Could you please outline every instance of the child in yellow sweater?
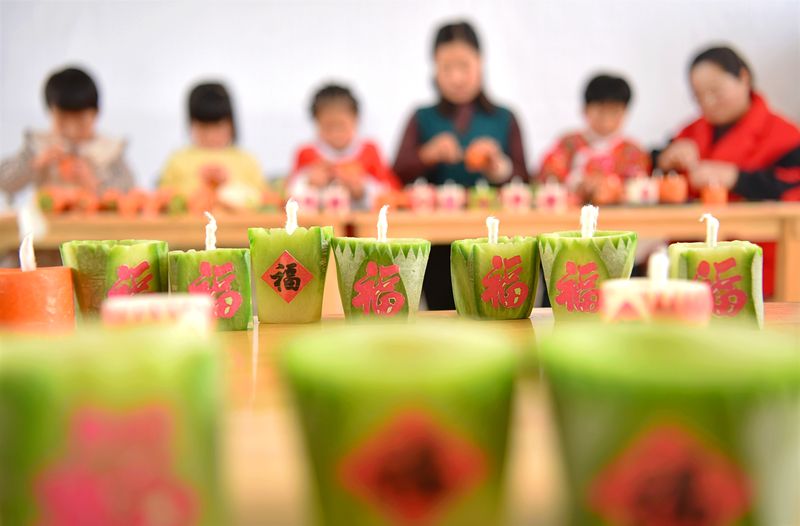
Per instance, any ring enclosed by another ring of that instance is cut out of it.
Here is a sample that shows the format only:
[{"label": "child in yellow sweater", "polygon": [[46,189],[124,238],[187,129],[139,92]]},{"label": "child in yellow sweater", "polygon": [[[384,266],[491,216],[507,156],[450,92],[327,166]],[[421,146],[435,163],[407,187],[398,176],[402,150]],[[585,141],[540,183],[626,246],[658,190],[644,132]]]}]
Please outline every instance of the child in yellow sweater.
[{"label": "child in yellow sweater", "polygon": [[264,184],[261,168],[255,157],[236,146],[236,129],[231,98],[225,86],[220,83],[203,83],[195,86],[190,92],[188,105],[190,124],[191,145],[174,153],[168,159],[158,187],[173,190],[188,197],[201,190],[220,191],[227,187],[236,187],[240,190],[251,191],[254,196],[259,196]]}]

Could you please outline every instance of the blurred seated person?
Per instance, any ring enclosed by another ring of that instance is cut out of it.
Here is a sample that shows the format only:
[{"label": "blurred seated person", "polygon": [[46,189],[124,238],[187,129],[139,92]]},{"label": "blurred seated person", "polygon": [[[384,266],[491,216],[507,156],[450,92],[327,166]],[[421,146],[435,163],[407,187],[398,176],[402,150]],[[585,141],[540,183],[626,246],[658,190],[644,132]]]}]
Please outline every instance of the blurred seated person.
[{"label": "blurred seated person", "polygon": [[237,132],[232,100],[227,88],[221,83],[211,82],[196,85],[190,91],[188,101],[189,126],[191,145],[173,153],[167,161],[158,187],[173,190],[178,193],[189,196],[202,189],[214,191],[225,185],[235,185],[258,193],[265,187],[262,171],[258,161],[254,156],[236,145]]},{"label": "blurred seated person", "polygon": [[308,188],[320,190],[332,184],[340,184],[350,193],[351,205],[354,209],[367,210],[371,208],[376,197],[388,190],[400,188],[399,182],[383,158],[377,144],[370,140],[361,138],[358,133],[359,103],[349,88],[332,84],[323,87],[314,94],[310,112],[315,124],[317,135],[316,141],[298,147],[292,172],[287,182],[287,194],[296,195]]},{"label": "blurred seated person", "polygon": [[602,74],[592,78],[585,88],[583,113],[586,125],[585,129],[566,134],[545,154],[539,174],[539,181],[544,182],[555,180],[563,184],[583,201],[604,204],[619,201],[622,197],[622,183],[624,179],[645,174],[650,175],[650,157],[636,142],[624,136],[623,129],[625,119],[632,96],[632,91],[625,78]]},{"label": "blurred seated person", "polygon": [[[800,201],[800,131],[796,124],[771,110],[762,94],[756,90],[752,69],[738,53],[729,47],[712,47],[700,53],[692,60],[689,70],[690,84],[701,113],[700,117],[680,131],[665,149],[654,154],[657,166],[665,171],[674,170],[687,174],[694,190],[699,190],[707,186],[718,185],[730,190],[732,200],[773,200]],[[775,248],[774,243],[761,243],[764,250],[764,291],[767,296],[773,293]]]},{"label": "blurred seated person", "polygon": [[22,148],[17,154],[0,162],[0,191],[12,196],[32,183],[36,187],[47,186],[71,187],[97,194],[108,189],[128,190],[133,184],[133,178],[124,157],[126,145],[124,140],[108,137],[97,132],[96,127],[100,108],[98,88],[91,76],[81,69],[67,68],[52,74],[45,83],[44,98],[50,121],[50,129],[45,131],[26,131]]}]

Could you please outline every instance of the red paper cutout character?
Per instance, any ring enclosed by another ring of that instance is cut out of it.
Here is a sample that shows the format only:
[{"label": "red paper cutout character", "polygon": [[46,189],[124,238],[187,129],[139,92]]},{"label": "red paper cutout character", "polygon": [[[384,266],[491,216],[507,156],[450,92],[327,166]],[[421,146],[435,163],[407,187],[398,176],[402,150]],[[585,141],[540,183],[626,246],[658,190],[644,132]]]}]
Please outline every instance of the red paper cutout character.
[{"label": "red paper cutout character", "polygon": [[520,255],[509,258],[503,258],[496,254],[492,259],[492,269],[481,279],[484,290],[481,296],[483,302],[491,303],[493,308],[503,307],[508,308],[517,308],[523,304],[528,295],[529,287],[519,279],[522,271],[522,259]]},{"label": "red paper cutout character", "polygon": [[153,277],[152,273],[148,272],[150,268],[149,262],[144,261],[131,268],[127,265],[120,265],[116,270],[117,280],[109,290],[108,295],[111,296],[132,295],[149,292],[149,284]]},{"label": "red paper cutout character", "polygon": [[409,411],[399,415],[343,459],[339,472],[341,481],[346,489],[373,506],[394,523],[413,526],[431,524],[448,505],[477,485],[485,478],[487,470],[483,452],[465,439],[446,429],[425,413],[417,411]]},{"label": "red paper cutout character", "polygon": [[40,524],[56,526],[122,526],[147,525],[182,526],[195,523],[198,517],[198,500],[191,487],[172,471],[173,461],[171,447],[173,438],[172,417],[163,407],[152,406],[125,413],[115,413],[93,408],[83,408],[72,414],[65,452],[56,463],[46,468],[36,479],[34,485]]},{"label": "red paper cutout character", "polygon": [[736,523],[748,510],[750,501],[746,478],[734,464],[719,452],[704,444],[682,427],[674,425],[662,425],[646,432],[600,473],[589,489],[588,499],[590,508],[610,523],[628,525],[657,526],[716,526]]},{"label": "red paper cutout character", "polygon": [[215,316],[224,319],[232,318],[238,312],[243,300],[240,292],[231,289],[232,283],[236,278],[232,261],[222,265],[213,265],[209,262],[205,261],[199,264],[199,275],[188,287],[189,293],[201,293],[210,294],[215,301]]},{"label": "red paper cutout character", "polygon": [[352,300],[353,307],[362,309],[364,314],[372,313],[383,316],[395,316],[405,305],[405,298],[401,292],[395,290],[395,286],[400,282],[399,265],[379,266],[372,261],[367,263],[365,276],[355,282],[354,289],[357,294]]},{"label": "red paper cutout character", "polygon": [[735,258],[731,257],[723,261],[714,263],[714,277],[711,276],[711,265],[708,261],[704,260],[699,263],[694,280],[707,282],[711,287],[714,299],[714,314],[721,316],[734,316],[742,310],[747,301],[747,294],[735,286],[743,279],[739,273],[726,277],[722,276],[736,267]]},{"label": "red paper cutout character", "polygon": [[267,283],[285,302],[290,303],[309,282],[313,279],[313,275],[295,258],[288,251],[284,251],[274,263],[262,274],[261,279]]},{"label": "red paper cutout character", "polygon": [[594,261],[580,266],[569,260],[566,264],[566,274],[557,281],[556,286],[559,293],[556,299],[556,303],[566,307],[567,311],[592,312],[597,312],[599,301],[599,294],[597,283],[599,276],[597,272],[597,265]]}]

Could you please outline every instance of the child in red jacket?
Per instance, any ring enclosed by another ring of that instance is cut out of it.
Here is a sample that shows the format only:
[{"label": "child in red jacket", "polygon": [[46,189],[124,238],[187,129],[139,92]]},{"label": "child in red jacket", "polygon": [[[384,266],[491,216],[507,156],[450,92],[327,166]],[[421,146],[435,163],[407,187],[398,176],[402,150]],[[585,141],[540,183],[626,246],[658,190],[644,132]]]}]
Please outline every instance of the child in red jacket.
[{"label": "child in red jacket", "polygon": [[376,144],[358,137],[358,102],[348,88],[336,85],[326,85],[314,95],[311,107],[311,113],[317,128],[317,141],[299,148],[293,169],[286,186],[290,195],[296,195],[308,188],[322,189],[332,184],[340,184],[350,192],[353,209],[369,209],[377,196],[386,191],[400,187],[399,181],[385,162]]},{"label": "child in red jacket", "polygon": [[622,129],[628,106],[632,97],[631,88],[623,78],[600,74],[590,80],[584,92],[584,115],[586,122],[586,130],[565,134],[545,156],[538,177],[543,183],[553,178],[564,184],[586,202],[596,201],[609,183],[614,183],[620,190],[618,198],[621,198],[622,179],[650,172],[650,156],[634,142],[622,135]]}]

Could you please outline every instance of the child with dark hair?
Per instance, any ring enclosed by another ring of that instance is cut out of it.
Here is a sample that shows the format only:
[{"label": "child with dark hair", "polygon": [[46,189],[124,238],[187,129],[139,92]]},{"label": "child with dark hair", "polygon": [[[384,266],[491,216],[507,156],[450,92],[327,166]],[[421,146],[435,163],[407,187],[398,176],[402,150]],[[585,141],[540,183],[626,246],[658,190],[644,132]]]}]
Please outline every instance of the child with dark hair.
[{"label": "child with dark hair", "polygon": [[221,186],[232,185],[259,191],[263,188],[263,175],[259,164],[255,157],[236,146],[237,133],[232,100],[226,87],[217,81],[195,85],[190,92],[188,102],[189,130],[192,144],[176,152],[169,158],[163,171],[159,186],[176,191],[185,195],[191,195],[200,189],[209,189],[215,191]]},{"label": "child with dark hair", "polygon": [[310,112],[316,124],[317,138],[315,142],[301,146],[296,153],[294,167],[287,183],[288,193],[296,196],[309,187],[320,189],[332,184],[340,184],[349,191],[354,208],[367,209],[371,207],[375,197],[387,190],[399,188],[399,182],[383,159],[378,147],[374,142],[358,137],[359,103],[348,87],[331,84],[323,87],[313,95]]},{"label": "child with dark hair", "polygon": [[100,107],[98,90],[94,81],[85,71],[75,68],[67,68],[54,73],[47,79],[44,90],[44,98],[51,122],[50,131],[26,131],[22,149],[18,154],[0,163],[0,191],[13,195],[32,183],[36,186],[51,185],[71,187],[95,193],[111,188],[126,190],[133,185],[133,179],[124,157],[125,141],[98,135],[95,128]]},{"label": "child with dark hair", "polygon": [[583,110],[586,126],[585,130],[567,134],[545,155],[538,178],[543,181],[554,179],[560,181],[586,201],[591,203],[609,178],[626,178],[650,171],[650,156],[634,142],[622,135],[622,127],[632,95],[631,87],[623,78],[601,73],[591,79],[585,89]]}]

